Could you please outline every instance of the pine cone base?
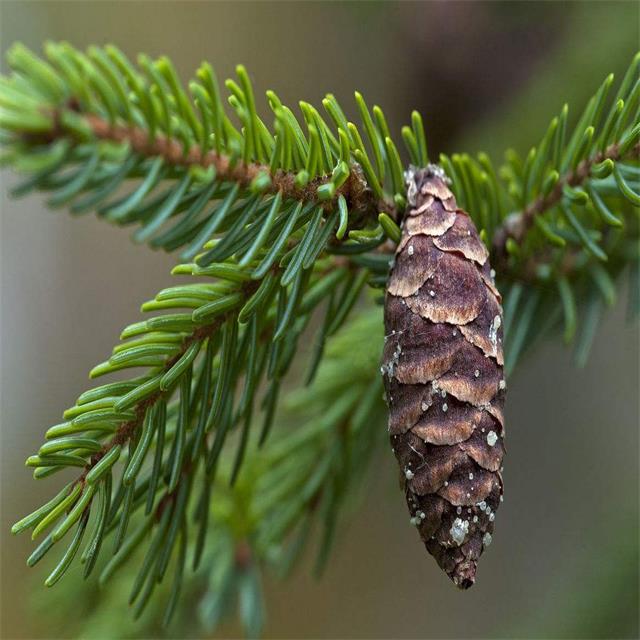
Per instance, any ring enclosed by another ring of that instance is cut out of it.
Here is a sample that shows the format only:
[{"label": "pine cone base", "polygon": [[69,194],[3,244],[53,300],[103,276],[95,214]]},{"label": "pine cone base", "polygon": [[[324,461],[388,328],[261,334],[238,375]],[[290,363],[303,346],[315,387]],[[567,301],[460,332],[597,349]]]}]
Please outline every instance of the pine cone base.
[{"label": "pine cone base", "polygon": [[469,215],[459,209],[440,168],[431,164],[428,168],[408,171],[408,204],[385,298],[385,341],[382,370],[389,409],[390,442],[401,469],[401,480],[411,516],[410,523],[416,526],[428,551],[457,586],[464,590],[474,584],[478,559],[492,540],[495,514],[503,495],[502,473],[505,383],[503,377],[502,322],[501,298],[494,284],[487,251]]}]

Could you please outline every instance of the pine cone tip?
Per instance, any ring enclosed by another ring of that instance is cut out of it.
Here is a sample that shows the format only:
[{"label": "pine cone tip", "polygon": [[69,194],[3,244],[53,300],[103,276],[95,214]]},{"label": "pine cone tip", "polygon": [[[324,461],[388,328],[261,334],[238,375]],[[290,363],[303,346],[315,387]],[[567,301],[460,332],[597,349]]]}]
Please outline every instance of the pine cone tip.
[{"label": "pine cone tip", "polygon": [[461,590],[465,590],[471,587],[475,582],[475,578],[477,565],[475,561],[466,561],[456,565],[453,575],[450,576],[455,585]]}]

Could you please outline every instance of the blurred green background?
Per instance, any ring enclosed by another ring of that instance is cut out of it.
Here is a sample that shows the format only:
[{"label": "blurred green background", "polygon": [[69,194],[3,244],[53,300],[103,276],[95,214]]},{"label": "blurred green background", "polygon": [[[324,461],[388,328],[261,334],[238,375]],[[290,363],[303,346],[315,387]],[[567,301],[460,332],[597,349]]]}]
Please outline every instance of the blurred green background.
[{"label": "blurred green background", "polygon": [[[493,546],[482,562],[478,584],[468,592],[457,592],[424,551],[408,522],[392,456],[378,455],[362,507],[342,530],[326,575],[317,583],[302,567],[289,582],[267,584],[268,638],[638,638],[638,388],[638,330],[626,324],[622,302],[609,314],[600,331],[587,369],[575,370],[570,353],[557,343],[540,346],[510,380],[505,497]],[[396,133],[415,107],[423,113],[432,158],[440,151],[487,151],[497,159],[507,145],[526,152],[566,100],[575,114],[609,71],[621,73],[639,46],[640,5],[635,2],[424,2],[420,3],[208,2],[4,2],[0,3],[1,51],[18,40],[37,50],[44,39],[65,39],[77,46],[114,42],[128,54],[170,55],[185,80],[203,58],[209,60],[222,78],[231,74],[238,61],[247,65],[259,93],[271,87],[289,104],[304,99],[317,104],[330,91],[355,115],[350,93],[358,88],[369,102],[381,105]],[[22,462],[39,444],[43,432],[86,386],[86,372],[109,352],[122,326],[137,318],[139,303],[165,284],[174,258],[132,245],[123,232],[89,217],[73,220],[66,213],[46,211],[41,197],[12,202],[5,195],[14,178],[3,172],[1,224],[1,533],[1,638],[65,638],[65,626],[48,626],[46,614],[34,615],[30,602],[42,576],[24,566],[30,540],[8,534],[10,524],[50,495],[52,485],[34,483]],[[220,634],[234,637],[239,629],[229,625]]]}]

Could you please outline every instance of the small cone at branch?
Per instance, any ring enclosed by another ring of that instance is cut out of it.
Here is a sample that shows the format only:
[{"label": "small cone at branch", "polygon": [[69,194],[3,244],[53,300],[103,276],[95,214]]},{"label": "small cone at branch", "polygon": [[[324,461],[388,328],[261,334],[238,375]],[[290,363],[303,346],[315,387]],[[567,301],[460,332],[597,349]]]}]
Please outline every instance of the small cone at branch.
[{"label": "small cone at branch", "polygon": [[385,306],[386,339],[382,369],[389,408],[389,430],[392,448],[399,463],[412,525],[416,526],[427,549],[460,590],[474,585],[479,557],[492,541],[495,513],[502,499],[503,411],[505,384],[503,376],[502,313],[499,294],[490,275],[487,251],[469,215],[458,208],[441,167],[433,166],[407,172],[409,202],[402,226],[402,236],[388,284]]}]

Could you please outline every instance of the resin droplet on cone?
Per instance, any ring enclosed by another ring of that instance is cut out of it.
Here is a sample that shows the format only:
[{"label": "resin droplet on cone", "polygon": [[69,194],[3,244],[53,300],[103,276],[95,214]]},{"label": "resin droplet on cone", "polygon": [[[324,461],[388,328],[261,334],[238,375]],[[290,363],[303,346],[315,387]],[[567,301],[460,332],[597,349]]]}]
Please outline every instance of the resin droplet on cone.
[{"label": "resin droplet on cone", "polygon": [[458,587],[466,589],[474,583],[478,558],[492,541],[495,513],[502,499],[503,417],[504,394],[501,299],[493,281],[487,252],[469,215],[458,208],[441,168],[433,166],[408,172],[408,204],[385,299],[385,322],[386,334],[382,369],[389,408],[389,430],[392,447],[398,460],[412,525],[416,526],[426,547]]}]

